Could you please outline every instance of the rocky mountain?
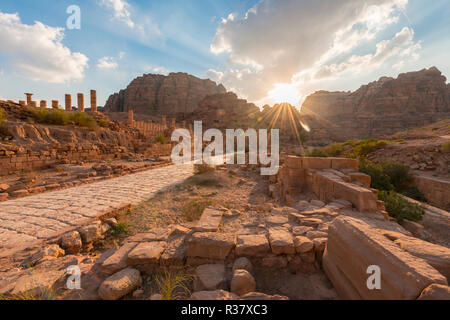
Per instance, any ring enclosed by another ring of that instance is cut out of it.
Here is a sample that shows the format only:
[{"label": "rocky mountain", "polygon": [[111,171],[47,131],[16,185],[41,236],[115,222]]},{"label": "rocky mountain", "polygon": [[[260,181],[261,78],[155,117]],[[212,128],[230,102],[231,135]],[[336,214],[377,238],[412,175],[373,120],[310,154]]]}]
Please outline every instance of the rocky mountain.
[{"label": "rocky mountain", "polygon": [[357,138],[378,137],[412,128],[419,127],[444,119],[450,118],[450,85],[446,83],[446,79],[436,67],[419,71],[401,74],[397,78],[383,77],[376,81],[363,86],[355,92],[335,92],[319,91],[309,96],[305,101],[302,107],[302,116],[311,128],[311,136],[315,136],[315,133],[325,133],[324,137],[332,133],[339,140],[345,140]]},{"label": "rocky mountain", "polygon": [[125,112],[131,109],[137,114],[158,115],[173,115],[180,112],[184,113],[194,111],[200,101],[208,95],[226,93],[225,87],[210,80],[204,80],[185,73],[171,73],[167,76],[155,74],[146,74],[133,80],[126,89],[114,94],[109,97],[105,106],[105,112]]}]

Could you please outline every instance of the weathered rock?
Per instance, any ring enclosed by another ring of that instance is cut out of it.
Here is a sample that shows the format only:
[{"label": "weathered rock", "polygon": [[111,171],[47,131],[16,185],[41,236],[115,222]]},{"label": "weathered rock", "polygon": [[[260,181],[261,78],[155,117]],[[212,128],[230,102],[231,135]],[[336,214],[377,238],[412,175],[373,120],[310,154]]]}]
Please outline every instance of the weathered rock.
[{"label": "weathered rock", "polygon": [[423,290],[421,294],[418,299],[419,300],[450,300],[450,287],[445,285],[436,284],[432,284]]},{"label": "weathered rock", "polygon": [[102,263],[100,267],[101,272],[107,275],[110,275],[128,267],[126,261],[129,253],[136,247],[137,243],[126,243],[121,247],[119,248]]},{"label": "weathered rock", "polygon": [[222,85],[218,85],[210,80],[202,80],[193,76],[183,73],[172,73],[167,76],[155,74],[146,74],[133,80],[126,89],[109,97],[105,105],[105,112],[126,112],[133,109],[135,113],[149,114],[152,115],[158,114],[163,115],[173,115],[179,112],[190,113],[194,111],[197,107],[199,102],[207,96],[222,93],[226,93],[226,89]]},{"label": "weathered rock", "polygon": [[140,289],[136,290],[135,290],[132,295],[134,299],[142,299],[144,295],[144,290]]},{"label": "weathered rock", "polygon": [[194,291],[211,291],[219,289],[226,289],[225,268],[224,264],[208,264],[202,265],[197,267],[195,273],[196,277],[194,283]]},{"label": "weathered rock", "polygon": [[67,251],[69,253],[77,254],[81,249],[82,247],[82,242],[80,234],[76,231],[72,231],[65,234],[61,237],[60,242],[61,247]]},{"label": "weathered rock", "polygon": [[216,290],[214,291],[203,291],[195,292],[191,295],[190,300],[239,300],[238,296],[232,293],[222,290]]},{"label": "weathered rock", "polygon": [[422,225],[416,222],[411,221],[407,220],[404,220],[401,224],[405,229],[409,231],[414,235],[419,237],[422,235],[424,228]]},{"label": "weathered rock", "polygon": [[78,232],[79,232],[83,242],[83,244],[88,244],[93,242],[101,238],[102,238],[102,234],[101,223],[100,221],[96,221],[86,226],[79,228]]},{"label": "weathered rock", "polygon": [[266,223],[269,225],[282,225],[286,223],[288,223],[289,220],[288,217],[284,216],[276,215],[278,216],[271,216],[267,218],[266,219]]},{"label": "weathered rock", "polygon": [[310,251],[314,249],[314,244],[311,240],[306,237],[300,236],[296,236],[294,239],[294,244],[296,252],[302,254],[300,253],[305,253]]},{"label": "weathered rock", "polygon": [[127,268],[112,275],[105,280],[101,285],[99,289],[98,293],[101,299],[106,300],[116,300],[121,298],[129,293],[133,292],[136,288],[140,286],[142,282],[141,276],[139,271],[135,269],[131,268]]},{"label": "weathered rock", "polygon": [[236,251],[237,256],[259,257],[264,257],[270,251],[270,247],[268,239],[265,235],[240,235],[237,240]]},{"label": "weathered rock", "polygon": [[217,233],[206,232],[202,233],[194,233],[187,243],[187,256],[192,257],[197,257],[213,259],[220,260],[224,260],[229,254],[235,245],[235,236],[230,233]]},{"label": "weathered rock", "polygon": [[[423,260],[415,257],[403,251],[394,243],[363,221],[348,217],[339,217],[330,225],[328,241],[323,258],[323,266],[325,271],[339,295],[343,299],[416,299],[426,287],[433,283],[447,285],[447,279]],[[366,284],[368,278],[367,270],[370,265],[379,266],[382,272],[381,281],[382,290],[369,290]],[[351,251],[351,258],[347,255]],[[384,273],[383,270],[390,270]]]},{"label": "weathered rock", "polygon": [[251,292],[241,296],[241,300],[289,300],[289,298],[285,296],[277,295],[268,295],[263,293],[257,292]]},{"label": "weathered rock", "polygon": [[223,211],[208,207],[203,212],[194,230],[198,232],[216,232],[221,224],[223,215]]},{"label": "weathered rock", "polygon": [[294,236],[300,236],[304,235],[308,232],[314,230],[314,228],[313,227],[301,226],[296,226],[292,228],[292,232]]},{"label": "weathered rock", "polygon": [[242,269],[248,271],[251,275],[253,272],[253,266],[251,262],[248,258],[244,257],[239,257],[241,258],[236,259],[233,265],[232,272],[236,271],[234,270]]},{"label": "weathered rock", "polygon": [[164,251],[160,258],[160,265],[166,267],[180,266],[184,265],[185,260],[186,256],[186,244],[184,235],[179,237],[171,239],[170,238]]},{"label": "weathered rock", "polygon": [[250,292],[254,292],[256,288],[256,284],[255,280],[251,274],[247,271],[242,269],[239,269],[234,271],[230,287],[232,292],[238,295],[239,296],[241,296]]},{"label": "weathered rock", "polygon": [[269,254],[268,255],[261,259],[261,266],[268,269],[272,269],[276,268],[278,269],[285,268],[288,264],[288,262],[286,256],[281,255]]},{"label": "weathered rock", "polygon": [[310,239],[323,238],[325,238],[329,235],[325,232],[319,231],[309,231],[306,233],[306,237]]},{"label": "weathered rock", "polygon": [[310,203],[311,205],[316,207],[321,208],[325,206],[325,203],[323,201],[317,200],[311,200]]},{"label": "weathered rock", "polygon": [[295,254],[295,250],[293,238],[292,234],[284,228],[269,228],[269,237],[270,245],[274,254]]},{"label": "weathered rock", "polygon": [[129,252],[126,259],[126,263],[129,265],[154,264],[158,264],[160,257],[164,251],[167,243],[160,241],[156,241],[154,242],[146,242],[140,243]]}]

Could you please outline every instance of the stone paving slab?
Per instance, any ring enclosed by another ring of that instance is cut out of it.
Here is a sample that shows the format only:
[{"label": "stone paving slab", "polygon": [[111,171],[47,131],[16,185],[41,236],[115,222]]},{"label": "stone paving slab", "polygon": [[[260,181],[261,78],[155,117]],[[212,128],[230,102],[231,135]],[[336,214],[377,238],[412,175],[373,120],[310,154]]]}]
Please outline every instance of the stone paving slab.
[{"label": "stone paving slab", "polygon": [[0,203],[0,258],[9,256],[17,252],[28,248],[32,248],[60,236],[67,231],[73,230],[93,220],[111,212],[131,205],[135,205],[151,198],[158,192],[167,187],[181,182],[193,174],[193,164],[185,165],[172,165],[140,172],[94,183],[3,202]]}]

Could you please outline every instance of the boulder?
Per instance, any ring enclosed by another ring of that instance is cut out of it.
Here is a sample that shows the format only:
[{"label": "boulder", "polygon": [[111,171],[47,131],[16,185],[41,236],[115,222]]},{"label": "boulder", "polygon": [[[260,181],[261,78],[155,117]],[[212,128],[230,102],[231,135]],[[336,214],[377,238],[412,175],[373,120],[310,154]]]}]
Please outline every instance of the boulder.
[{"label": "boulder", "polygon": [[217,290],[213,291],[203,291],[195,292],[191,295],[190,300],[239,300],[239,297],[233,293],[228,292],[223,290]]},{"label": "boulder", "polygon": [[129,265],[154,264],[158,264],[160,257],[164,251],[166,246],[166,242],[158,241],[153,242],[146,242],[140,243],[129,252],[126,259],[126,263]]},{"label": "boulder", "polygon": [[251,274],[247,271],[242,269],[239,269],[234,271],[230,287],[232,292],[240,296],[250,292],[254,292],[256,288],[256,284],[255,280]]},{"label": "boulder", "polygon": [[420,296],[419,296],[418,300],[450,300],[450,287],[445,285],[433,284],[423,290]]},{"label": "boulder", "polygon": [[309,238],[302,236],[296,236],[294,239],[294,244],[296,252],[301,254],[304,253],[311,251],[314,249],[314,244]]},{"label": "boulder", "polygon": [[122,247],[118,248],[115,252],[104,260],[100,267],[101,272],[107,275],[113,274],[127,267],[127,259],[128,255],[137,245],[137,243],[125,243]]},{"label": "boulder", "polygon": [[225,268],[224,264],[204,264],[206,265],[201,265],[196,268],[195,272],[194,291],[211,291],[219,289],[226,289]]},{"label": "boulder", "polygon": [[101,299],[106,300],[115,300],[119,299],[128,294],[132,292],[142,284],[142,281],[140,273],[138,270],[131,268],[127,268],[114,274],[107,278],[100,286],[98,293]]},{"label": "boulder", "polygon": [[236,270],[242,269],[248,271],[249,273],[253,273],[253,266],[251,262],[248,258],[244,257],[239,257],[241,258],[236,259],[233,265],[232,272],[233,272]]},{"label": "boulder", "polygon": [[63,235],[60,239],[60,246],[69,253],[75,254],[79,252],[81,250],[82,246],[82,240],[80,235],[79,232],[75,231],[71,231]]}]

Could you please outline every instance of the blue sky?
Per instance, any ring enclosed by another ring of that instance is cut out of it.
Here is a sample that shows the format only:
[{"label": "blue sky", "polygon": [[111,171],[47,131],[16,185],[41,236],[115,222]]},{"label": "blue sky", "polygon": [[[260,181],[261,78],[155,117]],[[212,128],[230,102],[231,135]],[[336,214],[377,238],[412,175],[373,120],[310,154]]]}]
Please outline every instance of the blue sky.
[{"label": "blue sky", "polygon": [[[36,100],[42,99],[63,101],[64,94],[83,92],[87,95],[90,89],[96,89],[102,106],[109,95],[127,86],[132,79],[144,73],[186,72],[202,78],[209,78],[222,83],[229,89],[259,105],[285,101],[299,105],[306,95],[317,90],[355,90],[361,85],[377,79],[381,76],[396,76],[400,73],[436,66],[450,78],[450,21],[450,1],[446,0],[357,0],[283,0],[222,1],[216,0],[153,1],[123,0],[38,0],[1,0],[0,8],[0,98],[17,100],[24,99],[23,92],[34,92]],[[68,30],[66,8],[75,4],[81,8],[81,30]]]}]

